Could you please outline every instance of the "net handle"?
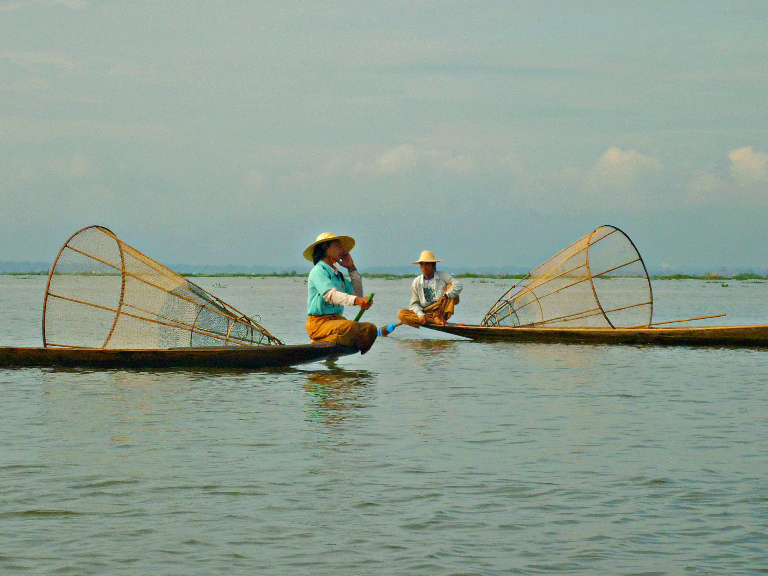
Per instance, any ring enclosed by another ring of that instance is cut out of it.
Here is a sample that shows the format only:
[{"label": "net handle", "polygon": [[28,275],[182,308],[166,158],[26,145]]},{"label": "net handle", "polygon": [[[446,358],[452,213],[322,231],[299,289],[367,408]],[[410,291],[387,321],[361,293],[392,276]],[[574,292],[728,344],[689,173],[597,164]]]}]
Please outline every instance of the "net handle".
[{"label": "net handle", "polygon": [[[101,230],[109,235],[114,236],[110,230],[102,226],[96,225],[92,225],[80,229],[70,236],[59,251],[49,271],[48,278],[46,285],[42,315],[42,331],[43,347],[47,347],[48,345],[46,334],[46,314],[50,287],[53,275],[59,260],[73,238],[85,231],[92,228],[96,228]],[[121,252],[121,259],[122,257],[122,250]],[[122,301],[122,294],[121,296],[121,303]]]},{"label": "net handle", "polygon": [[[615,329],[615,327],[607,315],[603,307],[594,284],[594,279],[590,265],[590,249],[592,246],[592,238],[597,232],[603,228],[603,225],[592,232],[587,240],[586,257],[585,259],[587,272],[593,294],[596,302],[600,311],[610,327]],[[614,227],[615,229],[594,242],[596,243],[619,230]]]},{"label": "net handle", "polygon": [[[595,298],[606,320],[613,329],[615,327],[608,317],[602,306],[594,285],[594,278],[589,267],[589,250],[593,244],[591,242],[591,236],[602,228],[613,228],[613,231],[606,235],[595,241],[595,244],[614,232],[618,232],[622,234],[630,244],[637,255],[637,259],[642,265],[649,292],[649,298],[648,303],[650,311],[647,324],[641,325],[643,327],[649,327],[652,325],[653,311],[653,296],[652,287],[648,271],[641,254],[632,240],[624,231],[614,226],[608,225],[602,225],[590,234],[590,241],[587,248],[587,267],[590,273],[590,280]],[[610,270],[599,273],[597,276],[598,277],[612,270]]]},{"label": "net handle", "polygon": [[126,281],[125,258],[123,247],[120,241],[111,231],[104,229],[116,242],[120,253],[121,265],[121,287],[120,300],[116,311],[114,320],[111,328],[102,348],[106,348],[106,347],[114,332],[121,314],[123,306],[125,294]]}]

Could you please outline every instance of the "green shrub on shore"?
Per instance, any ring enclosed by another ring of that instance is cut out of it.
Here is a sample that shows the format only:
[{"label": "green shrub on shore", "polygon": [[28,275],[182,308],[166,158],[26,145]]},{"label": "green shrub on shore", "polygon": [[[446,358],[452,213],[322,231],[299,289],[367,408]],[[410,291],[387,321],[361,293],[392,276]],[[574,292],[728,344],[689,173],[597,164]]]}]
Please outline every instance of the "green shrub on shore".
[{"label": "green shrub on shore", "polygon": [[661,276],[651,276],[651,280],[675,280],[688,279],[714,281],[725,280],[764,280],[768,279],[768,276],[764,276],[752,272],[748,273],[743,273],[730,276],[724,276],[717,273],[709,273],[703,276],[684,274],[677,274]]},{"label": "green shrub on shore", "polygon": [[[768,280],[768,276],[764,276],[753,272],[749,272],[728,276],[724,276],[717,273],[710,273],[703,275],[677,274],[665,275],[656,275],[649,277],[653,280],[682,280],[686,279],[715,281],[726,280],[740,281],[753,280]],[[257,278],[306,278],[308,271],[301,271],[291,270],[290,272],[248,273],[225,272],[215,273],[192,273],[180,272],[183,277],[234,277]],[[471,279],[507,279],[512,280],[525,278],[527,274],[484,274],[464,272],[452,275],[458,278]],[[416,273],[407,274],[373,273],[362,272],[360,276],[367,278],[396,280],[401,279],[413,278]],[[0,274],[10,276],[25,276],[48,275],[48,270],[19,272],[13,271],[0,272]],[[612,279],[610,276],[605,279]]]}]

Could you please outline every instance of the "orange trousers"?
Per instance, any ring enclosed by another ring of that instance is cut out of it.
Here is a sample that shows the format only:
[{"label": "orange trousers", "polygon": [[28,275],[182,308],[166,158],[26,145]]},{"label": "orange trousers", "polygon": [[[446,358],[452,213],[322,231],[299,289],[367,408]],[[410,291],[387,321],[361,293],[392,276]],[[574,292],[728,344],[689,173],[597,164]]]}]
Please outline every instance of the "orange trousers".
[{"label": "orange trousers", "polygon": [[[443,301],[440,303],[435,303],[431,304],[424,309],[427,323],[434,323],[434,319],[442,319],[446,321],[453,315],[454,311],[455,305],[459,303],[459,298],[458,296],[453,300]],[[410,309],[401,309],[398,313],[398,319],[405,324],[418,328],[420,327],[418,315]]]},{"label": "orange trousers", "polygon": [[360,350],[361,354],[365,354],[372,346],[377,337],[377,328],[375,324],[364,322],[357,322],[349,320],[338,314],[332,315],[309,315],[306,324],[306,330],[311,340],[318,342],[334,342],[339,344],[356,348]]}]

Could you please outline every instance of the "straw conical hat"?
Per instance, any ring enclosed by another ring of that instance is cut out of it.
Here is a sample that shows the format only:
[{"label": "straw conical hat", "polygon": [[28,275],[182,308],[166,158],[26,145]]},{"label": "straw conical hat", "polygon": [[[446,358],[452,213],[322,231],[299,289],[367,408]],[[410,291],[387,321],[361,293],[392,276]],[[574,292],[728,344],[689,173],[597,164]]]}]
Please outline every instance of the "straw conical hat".
[{"label": "straw conical hat", "polygon": [[432,263],[441,262],[441,260],[437,260],[433,252],[429,250],[423,250],[418,260],[412,263],[415,264],[419,264],[423,262],[430,262]]},{"label": "straw conical hat", "polygon": [[313,253],[315,246],[322,243],[337,240],[341,241],[342,249],[346,252],[350,252],[355,245],[355,240],[349,236],[338,236],[332,233],[327,232],[319,235],[314,243],[311,244],[304,250],[303,254],[304,258],[310,261],[313,261]]}]

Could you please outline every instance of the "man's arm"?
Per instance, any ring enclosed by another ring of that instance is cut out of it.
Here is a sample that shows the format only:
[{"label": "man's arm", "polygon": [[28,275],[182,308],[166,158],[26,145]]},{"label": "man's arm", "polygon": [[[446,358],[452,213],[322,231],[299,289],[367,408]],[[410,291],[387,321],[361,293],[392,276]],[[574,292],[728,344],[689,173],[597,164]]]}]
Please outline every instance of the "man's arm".
[{"label": "man's arm", "polygon": [[452,300],[456,298],[459,294],[463,288],[461,284],[456,280],[450,274],[446,272],[441,272],[441,279],[445,282],[446,286],[450,285],[450,287],[445,293],[446,297]]}]

